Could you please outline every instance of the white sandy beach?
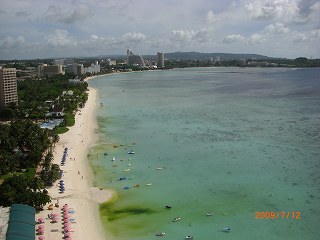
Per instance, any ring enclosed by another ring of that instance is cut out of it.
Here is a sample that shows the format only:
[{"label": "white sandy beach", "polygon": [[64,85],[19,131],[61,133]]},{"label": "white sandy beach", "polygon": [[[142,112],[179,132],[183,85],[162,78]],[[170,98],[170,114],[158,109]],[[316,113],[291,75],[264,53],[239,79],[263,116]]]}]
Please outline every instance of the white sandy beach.
[{"label": "white sandy beach", "polygon": [[[70,229],[69,233],[72,239],[82,240],[92,239],[99,240],[110,239],[104,232],[100,219],[99,212],[99,204],[110,200],[114,193],[112,190],[101,190],[92,186],[92,171],[88,161],[87,156],[90,147],[96,142],[97,138],[96,131],[97,125],[95,116],[97,91],[96,89],[89,88],[89,97],[84,108],[76,114],[75,125],[66,133],[59,135],[60,139],[54,149],[54,163],[59,164],[63,174],[62,179],[65,185],[65,193],[59,193],[59,187],[58,180],[53,187],[48,189],[49,193],[52,198],[52,205],[59,203],[59,207],[53,206],[53,210],[48,210],[49,203],[45,209],[36,215],[36,220],[39,218],[44,218],[44,234],[45,239],[52,239],[56,240],[65,238],[63,224],[64,220],[62,210],[63,205],[67,204],[74,211],[70,211],[68,220],[73,219],[70,223]],[[61,161],[65,147],[69,148],[65,165],[61,167]],[[59,217],[57,223],[52,223],[48,215],[52,213]]]}]

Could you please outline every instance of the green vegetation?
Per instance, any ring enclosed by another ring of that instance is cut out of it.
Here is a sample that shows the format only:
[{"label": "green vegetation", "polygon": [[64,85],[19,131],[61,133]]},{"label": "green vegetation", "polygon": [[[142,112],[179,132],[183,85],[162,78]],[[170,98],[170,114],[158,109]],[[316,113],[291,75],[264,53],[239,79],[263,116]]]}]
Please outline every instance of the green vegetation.
[{"label": "green vegetation", "polygon": [[[0,113],[3,120],[14,119],[19,118],[42,119],[46,118],[46,114],[52,106],[58,106],[64,109],[64,111],[72,114],[78,107],[83,105],[87,101],[88,95],[86,91],[88,86],[86,82],[79,84],[69,84],[68,79],[75,77],[72,75],[56,75],[42,80],[27,80],[18,82],[18,96],[19,102],[18,106],[10,105],[3,109]],[[69,127],[73,125],[71,120]],[[68,115],[69,120],[72,118]]]},{"label": "green vegetation", "polygon": [[14,203],[19,203],[24,204],[35,207],[37,209],[41,209],[43,206],[51,201],[50,197],[47,192],[44,188],[43,182],[38,178],[31,178],[26,175],[21,174],[19,175],[15,175],[10,178],[6,179],[0,186],[0,194],[1,196],[0,201],[0,205],[5,206],[10,206]]},{"label": "green vegetation", "polygon": [[300,57],[295,59],[280,59],[272,58],[255,60],[257,59],[234,59],[217,61],[203,60],[166,60],[165,63],[166,69],[175,68],[199,67],[228,67],[232,66],[241,67],[320,67],[320,59],[309,59]]},{"label": "green vegetation", "polygon": [[75,123],[75,116],[71,113],[69,112],[65,114],[65,120],[66,124],[64,125],[69,126],[73,126]]},{"label": "green vegetation", "polygon": [[[29,205],[39,209],[52,200],[45,189],[45,186],[51,186],[59,177],[60,170],[59,165],[52,164],[53,156],[51,150],[53,145],[60,140],[58,134],[68,131],[67,126],[73,126],[75,122],[74,114],[78,108],[84,105],[88,98],[86,81],[80,84],[70,84],[68,80],[74,77],[69,75],[58,75],[41,80],[27,80],[18,82],[18,93],[19,105],[10,105],[0,111],[0,115],[2,120],[10,120],[9,124],[0,124],[0,205],[5,206],[10,206],[14,203],[20,203]],[[58,106],[60,110],[54,110],[59,112],[62,110],[64,114],[57,117],[64,118],[63,123],[53,131],[41,129],[37,122],[56,117],[46,115],[53,106]],[[12,67],[22,67],[19,64]]]},{"label": "green vegetation", "polygon": [[[33,123],[31,120],[14,120],[10,125],[4,124],[0,124],[0,177],[4,180],[0,188],[0,205],[5,206],[9,206],[13,203],[21,203],[30,205],[40,209],[46,202],[50,202],[50,198],[45,190],[43,190],[45,182],[35,175],[36,169],[40,164],[45,153],[53,143],[49,141],[47,130],[41,129],[38,124]],[[50,157],[50,151],[45,158],[46,159]]]},{"label": "green vegetation", "polygon": [[59,126],[55,128],[55,134],[62,134],[70,130],[66,127],[62,126]]}]

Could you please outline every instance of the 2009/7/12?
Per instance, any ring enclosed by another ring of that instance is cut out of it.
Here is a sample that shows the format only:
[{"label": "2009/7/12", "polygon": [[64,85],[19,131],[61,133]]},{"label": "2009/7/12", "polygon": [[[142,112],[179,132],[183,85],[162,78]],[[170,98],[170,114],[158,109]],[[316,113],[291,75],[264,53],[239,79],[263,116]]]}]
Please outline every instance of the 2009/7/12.
[{"label": "2009/7/12", "polygon": [[301,218],[301,214],[299,211],[293,212],[295,211],[283,212],[265,211],[255,212],[255,218],[258,219],[295,219],[300,220]]}]

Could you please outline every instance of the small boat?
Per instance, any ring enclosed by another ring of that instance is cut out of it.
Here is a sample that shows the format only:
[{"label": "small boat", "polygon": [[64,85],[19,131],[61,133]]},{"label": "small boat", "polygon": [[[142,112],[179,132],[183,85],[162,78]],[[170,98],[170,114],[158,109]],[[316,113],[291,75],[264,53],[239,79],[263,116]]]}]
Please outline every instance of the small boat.
[{"label": "small boat", "polygon": [[126,190],[129,189],[129,186],[125,186],[126,187],[122,188]]},{"label": "small boat", "polygon": [[207,211],[206,216],[211,216],[215,214],[212,212],[208,212]]},{"label": "small boat", "polygon": [[135,154],[135,152],[131,150],[131,151],[128,152],[128,154]]},{"label": "small boat", "polygon": [[184,238],[186,239],[194,239],[196,237],[192,235],[193,236],[189,235]]},{"label": "small boat", "polygon": [[165,232],[160,232],[155,234],[157,235],[155,236],[164,236],[165,234]]},{"label": "small boat", "polygon": [[177,221],[181,220],[181,217],[175,217],[173,220],[173,222],[177,222]]},{"label": "small boat", "polygon": [[113,156],[112,161],[115,161],[117,159],[114,157]]},{"label": "small boat", "polygon": [[171,209],[172,207],[168,205],[165,205],[166,210],[167,209]]},{"label": "small boat", "polygon": [[141,186],[139,185],[141,184],[137,184],[133,186],[136,187],[136,188]]},{"label": "small boat", "polygon": [[164,167],[160,167],[156,168],[158,170],[162,170],[166,168]]},{"label": "small boat", "polygon": [[125,169],[124,172],[127,172],[131,170],[132,169]]},{"label": "small boat", "polygon": [[222,228],[222,232],[230,232],[232,230],[230,228],[226,227],[224,228]]},{"label": "small boat", "polygon": [[120,176],[119,181],[126,180],[126,177],[121,177]]},{"label": "small boat", "polygon": [[104,156],[107,156],[109,154],[106,152],[105,151]]},{"label": "small boat", "polygon": [[153,184],[151,183],[147,183],[146,186],[151,186]]}]

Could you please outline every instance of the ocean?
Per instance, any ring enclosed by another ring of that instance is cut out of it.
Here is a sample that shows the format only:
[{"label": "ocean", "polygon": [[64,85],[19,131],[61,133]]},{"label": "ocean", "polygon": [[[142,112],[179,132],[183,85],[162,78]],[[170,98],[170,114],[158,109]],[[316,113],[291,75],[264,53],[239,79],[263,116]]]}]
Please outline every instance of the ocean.
[{"label": "ocean", "polygon": [[[107,236],[116,240],[141,240],[158,239],[157,233],[164,232],[164,239],[183,239],[187,236],[193,236],[197,239],[303,239],[317,239],[320,235],[320,138],[320,68],[222,68],[209,68],[193,68],[137,72],[100,76],[88,82],[91,87],[98,89],[99,99],[97,114],[99,142],[90,150],[88,157],[95,175],[95,185],[102,188],[111,188],[117,191],[117,197],[110,202],[101,206],[100,210]],[[173,221],[177,216],[181,220]]]}]

